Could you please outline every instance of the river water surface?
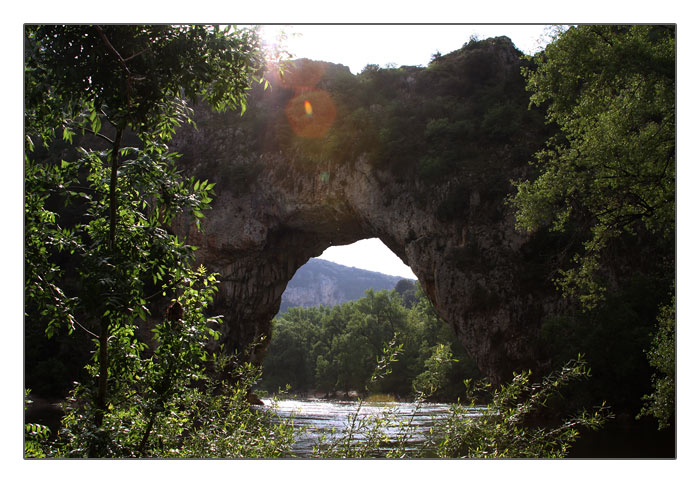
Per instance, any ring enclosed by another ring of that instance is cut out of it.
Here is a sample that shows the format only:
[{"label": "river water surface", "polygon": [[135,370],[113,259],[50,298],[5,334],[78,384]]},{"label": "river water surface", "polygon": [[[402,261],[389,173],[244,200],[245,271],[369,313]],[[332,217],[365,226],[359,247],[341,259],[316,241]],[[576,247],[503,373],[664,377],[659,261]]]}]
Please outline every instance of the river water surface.
[{"label": "river water surface", "polygon": [[[312,449],[318,442],[320,436],[325,435],[328,441],[341,437],[344,431],[349,425],[349,419],[357,415],[357,419],[379,417],[388,413],[394,424],[381,429],[389,440],[389,446],[385,447],[384,451],[388,450],[392,442],[395,443],[403,431],[398,426],[399,422],[411,427],[408,449],[413,452],[421,446],[434,423],[448,415],[450,408],[449,404],[424,403],[419,406],[414,403],[397,402],[381,403],[363,402],[360,407],[358,401],[334,401],[319,399],[293,399],[272,401],[264,398],[265,407],[282,417],[292,417],[296,427],[306,430],[298,438],[292,449],[293,454],[298,457],[308,457],[312,455]],[[475,411],[474,416],[479,414]]]}]

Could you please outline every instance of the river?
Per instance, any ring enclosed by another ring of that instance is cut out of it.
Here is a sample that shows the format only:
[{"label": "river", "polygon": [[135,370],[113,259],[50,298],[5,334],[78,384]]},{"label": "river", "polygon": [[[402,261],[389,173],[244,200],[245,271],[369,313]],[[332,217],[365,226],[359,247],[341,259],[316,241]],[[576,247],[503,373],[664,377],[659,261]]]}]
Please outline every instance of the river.
[{"label": "river", "polygon": [[[407,448],[409,452],[417,450],[425,440],[434,422],[447,416],[450,408],[450,404],[423,403],[418,407],[415,403],[399,402],[377,403],[364,401],[358,412],[358,401],[344,401],[317,399],[292,399],[272,401],[268,399],[263,399],[266,408],[282,417],[293,418],[295,425],[305,431],[297,439],[291,451],[296,457],[311,457],[313,446],[317,444],[320,436],[325,435],[328,441],[341,436],[349,424],[349,419],[357,413],[358,419],[380,417],[389,411],[394,424],[381,429],[390,442],[376,457],[389,450],[391,443],[395,443],[403,431],[397,426],[400,421],[413,429],[408,440]],[[475,411],[474,416],[479,414]]]}]

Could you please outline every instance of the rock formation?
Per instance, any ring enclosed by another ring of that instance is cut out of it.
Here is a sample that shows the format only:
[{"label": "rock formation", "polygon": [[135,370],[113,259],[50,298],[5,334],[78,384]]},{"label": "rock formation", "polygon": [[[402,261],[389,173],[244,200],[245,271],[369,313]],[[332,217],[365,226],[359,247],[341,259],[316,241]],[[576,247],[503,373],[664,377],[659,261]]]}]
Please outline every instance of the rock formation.
[{"label": "rock formation", "polygon": [[[253,91],[247,113],[216,114],[204,108],[197,109],[198,129],[182,127],[172,148],[183,154],[181,165],[188,173],[217,182],[215,202],[199,234],[185,219],[178,227],[198,249],[198,261],[220,275],[221,283],[215,310],[225,316],[224,336],[227,347],[240,350],[261,335],[270,335],[270,321],[279,310],[281,294],[298,268],[330,247],[376,236],[413,270],[440,315],[451,325],[482,371],[498,382],[520,367],[531,367],[537,356],[532,341],[552,292],[548,274],[530,272],[530,261],[543,257],[533,240],[514,230],[514,218],[504,200],[512,188],[509,180],[526,175],[530,156],[540,145],[543,120],[527,113],[527,98],[519,71],[523,61],[509,40],[502,38],[468,44],[460,50],[437,59],[427,68],[378,69],[354,76],[343,66],[311,62],[299,63],[283,81],[274,79],[268,92]],[[425,156],[413,148],[401,156],[406,141],[394,147],[381,119],[415,123],[424,143]],[[384,74],[399,88],[387,88],[380,101],[350,99],[348,92],[333,87],[353,84],[356,97],[363,95],[363,79],[378,79],[369,95],[379,96]],[[454,144],[465,148],[452,157],[436,150],[454,126],[461,126]],[[355,125],[359,137],[351,141],[337,139],[358,115],[368,116],[366,124]],[[322,111],[320,128],[298,126]],[[363,150],[362,140],[375,135],[377,148]],[[435,176],[431,156],[446,160]],[[251,357],[258,362],[264,355],[264,343]],[[441,98],[446,115],[430,102]],[[498,100],[484,106],[477,101],[488,97]],[[314,88],[330,94],[313,98]],[[333,113],[323,102],[334,101]],[[508,122],[518,125],[501,133]]]}]

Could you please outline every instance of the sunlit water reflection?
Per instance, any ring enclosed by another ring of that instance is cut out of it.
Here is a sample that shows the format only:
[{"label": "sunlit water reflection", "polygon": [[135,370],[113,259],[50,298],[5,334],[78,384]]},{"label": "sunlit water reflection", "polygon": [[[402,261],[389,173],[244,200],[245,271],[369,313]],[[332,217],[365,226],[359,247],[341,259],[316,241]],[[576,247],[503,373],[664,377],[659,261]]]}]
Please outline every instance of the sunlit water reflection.
[{"label": "sunlit water reflection", "polygon": [[[298,438],[292,449],[293,455],[301,457],[311,456],[313,446],[318,444],[320,435],[325,435],[328,441],[341,437],[349,424],[349,419],[356,414],[358,419],[388,416],[392,424],[382,428],[382,433],[388,437],[388,443],[382,448],[386,451],[403,435],[407,434],[406,428],[410,427],[407,447],[409,452],[417,450],[422,446],[435,422],[446,417],[451,409],[449,404],[424,403],[419,406],[414,403],[395,402],[385,403],[363,402],[358,412],[359,401],[333,401],[318,399],[298,399],[273,401],[269,399],[263,399],[266,408],[273,411],[281,417],[293,418],[295,426],[305,430]],[[478,416],[478,411],[474,411],[473,416]],[[358,434],[357,439],[362,439],[362,435]],[[404,427],[399,427],[402,422]]]}]

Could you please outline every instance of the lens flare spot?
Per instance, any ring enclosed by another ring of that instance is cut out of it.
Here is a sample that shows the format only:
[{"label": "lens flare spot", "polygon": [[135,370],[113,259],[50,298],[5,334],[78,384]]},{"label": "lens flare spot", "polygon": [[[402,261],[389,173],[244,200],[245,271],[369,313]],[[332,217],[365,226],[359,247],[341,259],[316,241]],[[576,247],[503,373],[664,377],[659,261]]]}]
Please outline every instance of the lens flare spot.
[{"label": "lens flare spot", "polygon": [[333,101],[328,92],[317,89],[308,92],[300,93],[289,101],[285,109],[287,119],[291,128],[296,135],[308,138],[319,138],[324,136],[335,120],[336,114],[336,109]]}]

